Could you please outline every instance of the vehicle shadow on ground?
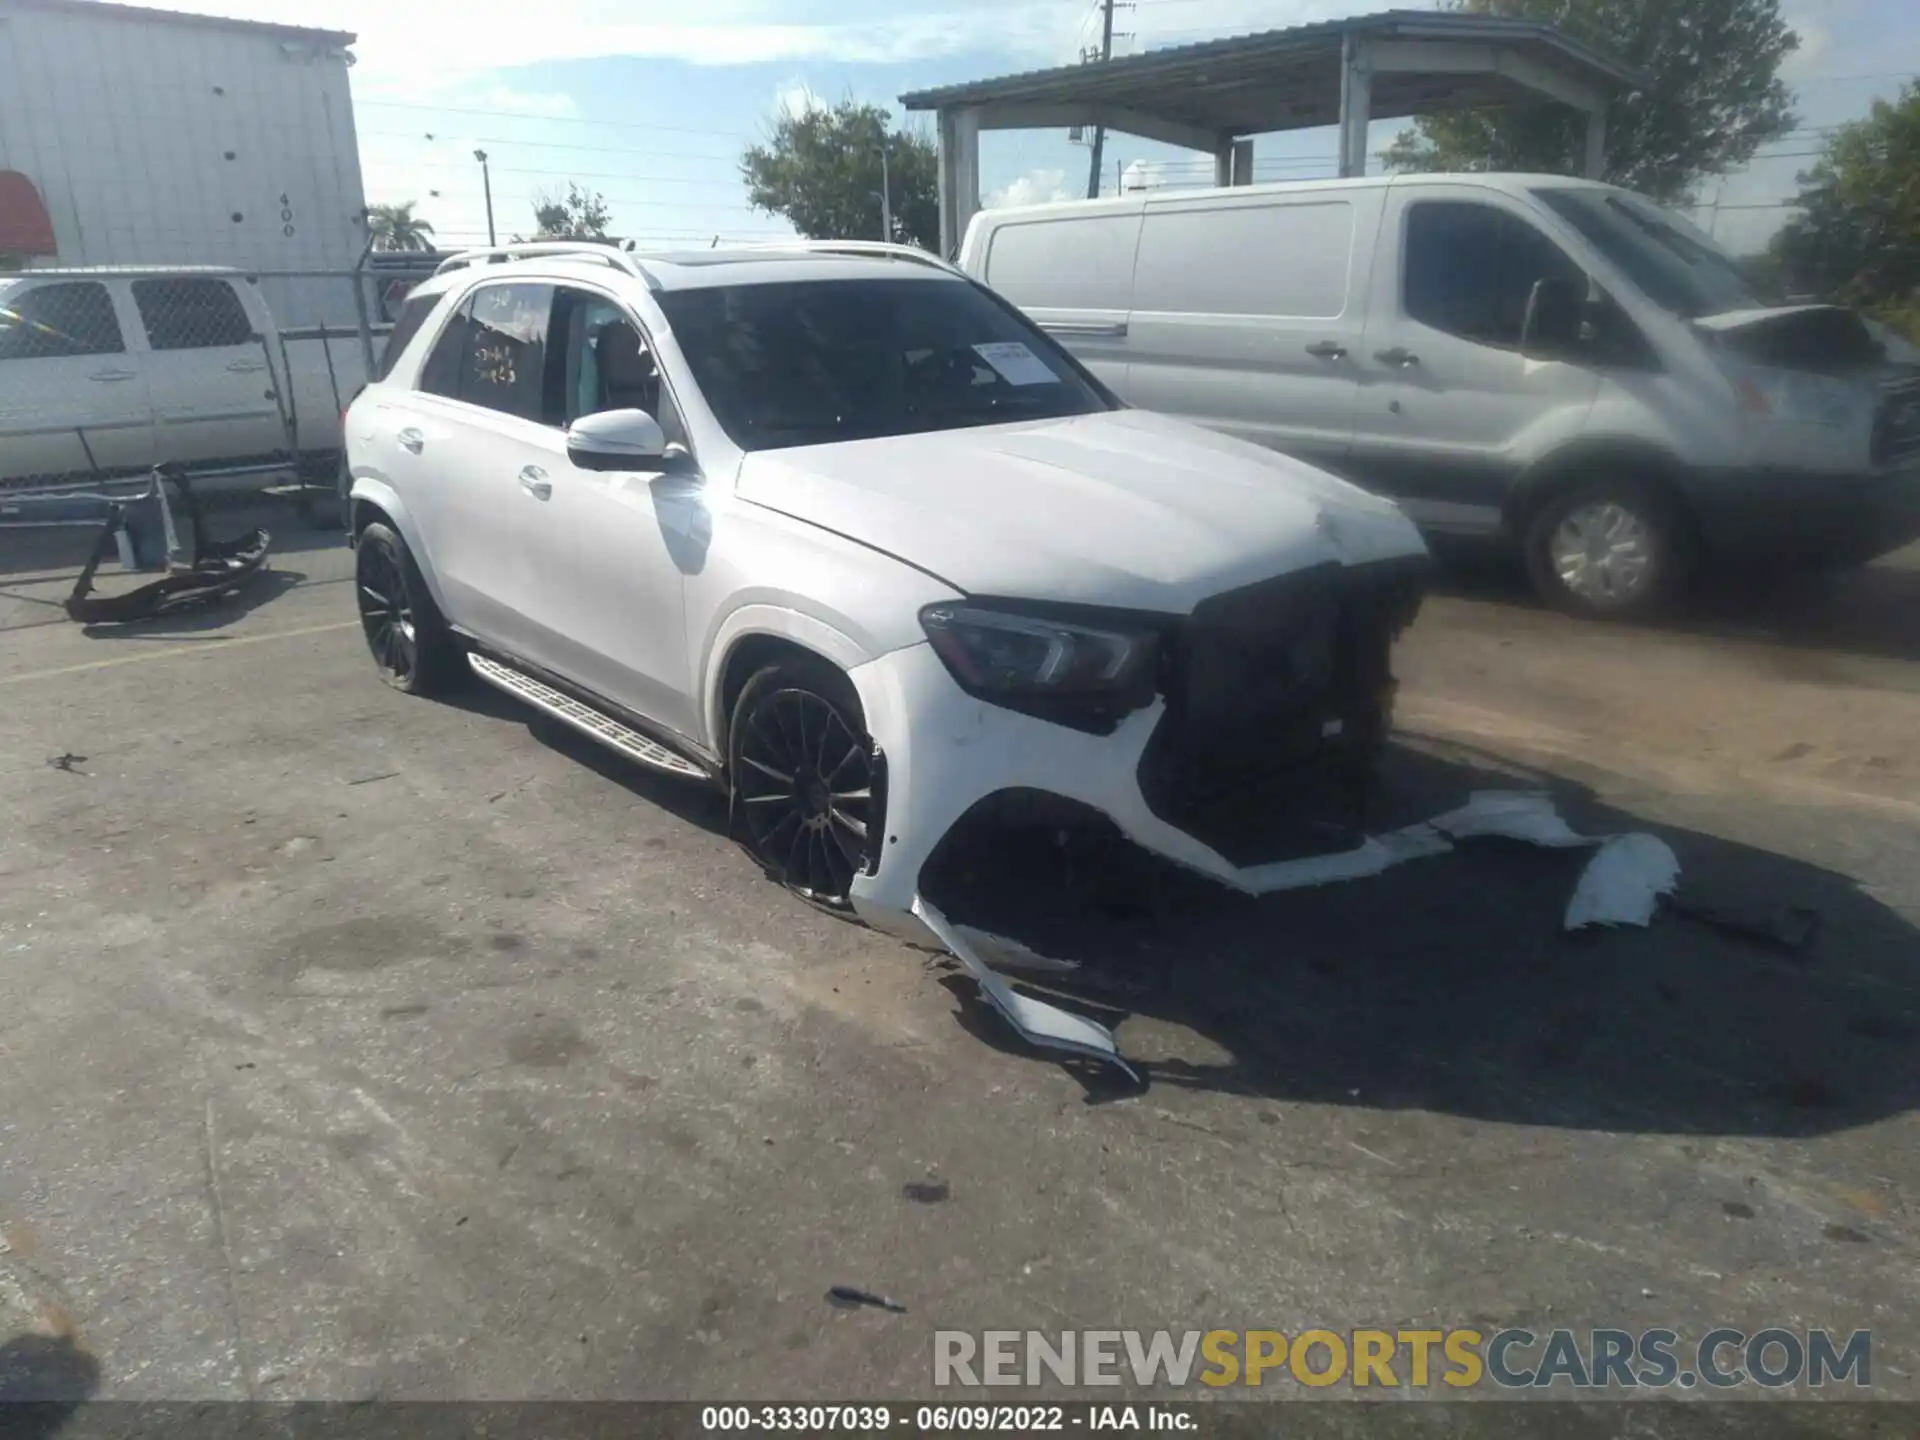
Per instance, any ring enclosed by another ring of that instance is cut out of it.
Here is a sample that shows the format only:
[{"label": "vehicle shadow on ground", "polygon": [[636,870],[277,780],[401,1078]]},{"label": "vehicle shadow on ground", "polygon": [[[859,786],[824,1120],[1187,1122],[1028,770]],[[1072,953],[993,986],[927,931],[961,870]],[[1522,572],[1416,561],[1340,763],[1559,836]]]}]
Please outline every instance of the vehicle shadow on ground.
[{"label": "vehicle shadow on ground", "polygon": [[577,731],[483,682],[471,679],[441,698],[442,702],[474,714],[521,725],[543,745],[629,791],[637,799],[724,838],[730,836],[728,795],[720,788],[657,772],[627,759]]},{"label": "vehicle shadow on ground", "polygon": [[100,1377],[99,1363],[69,1336],[25,1334],[0,1345],[0,1430],[10,1437],[49,1437],[59,1434],[76,1407],[96,1391]]},{"label": "vehicle shadow on ground", "polygon": [[[1477,789],[1547,788],[1573,828],[1590,835],[1649,829],[1671,843],[1682,864],[1680,899],[1722,905],[1794,905],[1819,913],[1819,933],[1801,952],[1775,949],[1666,911],[1649,928],[1566,934],[1562,915],[1589,854],[1484,838],[1369,878],[1250,899],[1165,864],[1117,838],[1060,846],[1055,835],[1025,830],[963,849],[923,885],[953,920],[1016,937],[1043,954],[1080,962],[1081,970],[1021,987],[1118,1028],[1122,1054],[1144,1062],[1145,1083],[1289,1100],[1437,1111],[1508,1123],[1683,1134],[1805,1135],[1843,1129],[1907,1110],[1920,1100],[1920,933],[1844,875],[1700,833],[1650,825],[1565,782],[1452,752],[1394,747],[1376,831],[1446,811]],[[980,999],[971,979],[951,977],[959,1023],[992,1046],[1058,1063],[1058,1054],[1030,1049]],[[1134,1093],[1115,1068],[1069,1061],[1094,1102]]]},{"label": "vehicle shadow on ground", "polygon": [[[1796,647],[1891,659],[1920,659],[1920,550],[1908,550],[1869,566],[1847,570],[1745,578],[1723,574],[1704,579],[1679,613],[1644,624],[1645,628],[1696,637],[1757,639]],[[1481,549],[1435,544],[1439,565],[1434,587],[1435,593],[1543,611],[1548,608],[1534,595],[1518,563]]]}]

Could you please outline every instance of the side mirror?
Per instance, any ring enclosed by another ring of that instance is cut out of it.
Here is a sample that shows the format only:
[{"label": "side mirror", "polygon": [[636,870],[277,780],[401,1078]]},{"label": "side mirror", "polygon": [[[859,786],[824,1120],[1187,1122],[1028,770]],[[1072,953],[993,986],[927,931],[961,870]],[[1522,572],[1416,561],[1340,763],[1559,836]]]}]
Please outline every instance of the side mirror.
[{"label": "side mirror", "polygon": [[1541,279],[1534,284],[1528,299],[1521,332],[1521,352],[1530,358],[1551,359],[1564,358],[1577,352],[1591,335],[1591,328],[1587,321],[1587,287],[1582,283],[1561,279]]},{"label": "side mirror", "polygon": [[656,418],[639,409],[618,409],[580,417],[567,428],[566,436],[569,459],[579,468],[597,471],[630,471],[662,468],[668,443]]}]

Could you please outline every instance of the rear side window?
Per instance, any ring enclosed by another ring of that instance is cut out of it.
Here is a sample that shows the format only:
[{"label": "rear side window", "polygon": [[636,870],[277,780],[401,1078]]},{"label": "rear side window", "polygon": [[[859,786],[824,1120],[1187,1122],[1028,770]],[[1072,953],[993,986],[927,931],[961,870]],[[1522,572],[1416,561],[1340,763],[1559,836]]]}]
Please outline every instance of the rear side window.
[{"label": "rear side window", "polygon": [[441,292],[429,295],[409,297],[404,303],[399,317],[390,332],[375,376],[376,380],[385,380],[396,362],[443,297]]},{"label": "rear side window", "polygon": [[421,373],[419,389],[539,423],[547,423],[547,339],[555,287],[542,284],[501,283],[481,287],[466,300],[436,344]]},{"label": "rear side window", "polygon": [[1353,224],[1352,204],[1341,200],[1311,203],[1148,210],[1141,233],[1132,307],[1136,311],[1185,314],[1331,318],[1341,315],[1346,307]]},{"label": "rear side window", "polygon": [[1584,282],[1584,273],[1553,242],[1527,222],[1503,210],[1479,203],[1423,201],[1408,208],[1405,228],[1403,302],[1407,317],[1444,332],[1488,346],[1517,349],[1531,287],[1542,278]]},{"label": "rear side window", "polygon": [[254,329],[243,304],[227,280],[204,278],[137,279],[132,285],[133,296],[152,350],[160,351],[226,347],[247,344],[253,339]]},{"label": "rear side window", "polygon": [[986,261],[985,283],[1007,299],[1024,308],[1127,310],[1131,303],[1135,246],[1141,224],[1137,213],[1006,224],[991,233]]},{"label": "rear side window", "polygon": [[107,287],[96,282],[70,282],[11,289],[0,293],[0,359],[45,359],[123,352],[124,344]]}]

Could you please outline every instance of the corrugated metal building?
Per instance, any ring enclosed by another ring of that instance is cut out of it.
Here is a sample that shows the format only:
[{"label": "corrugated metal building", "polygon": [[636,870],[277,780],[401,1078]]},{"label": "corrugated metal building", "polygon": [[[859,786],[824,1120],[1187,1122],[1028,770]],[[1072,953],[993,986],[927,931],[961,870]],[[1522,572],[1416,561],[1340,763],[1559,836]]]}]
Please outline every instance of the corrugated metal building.
[{"label": "corrugated metal building", "polygon": [[[365,245],[364,199],[348,77],[354,35],[78,0],[0,0],[0,252],[26,253],[29,265],[218,264],[253,270],[349,269]],[[353,324],[352,291],[342,282],[261,282],[283,325]]]}]

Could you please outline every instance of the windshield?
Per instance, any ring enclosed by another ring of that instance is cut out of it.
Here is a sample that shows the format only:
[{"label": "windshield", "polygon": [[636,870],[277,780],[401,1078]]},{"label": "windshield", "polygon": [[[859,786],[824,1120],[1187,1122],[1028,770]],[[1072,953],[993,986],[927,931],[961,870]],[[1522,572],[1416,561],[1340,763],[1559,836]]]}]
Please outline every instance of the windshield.
[{"label": "windshield", "polygon": [[1686,319],[1775,303],[1740,265],[1692,223],[1639,197],[1600,189],[1546,188],[1535,191],[1539,198],[1585,237],[1652,301]]},{"label": "windshield", "polygon": [[724,430],[743,449],[759,450],[1079,414],[1110,409],[1108,400],[1045,335],[975,286],[954,279],[834,280],[701,288],[668,292],[657,296],[701,390]]}]

